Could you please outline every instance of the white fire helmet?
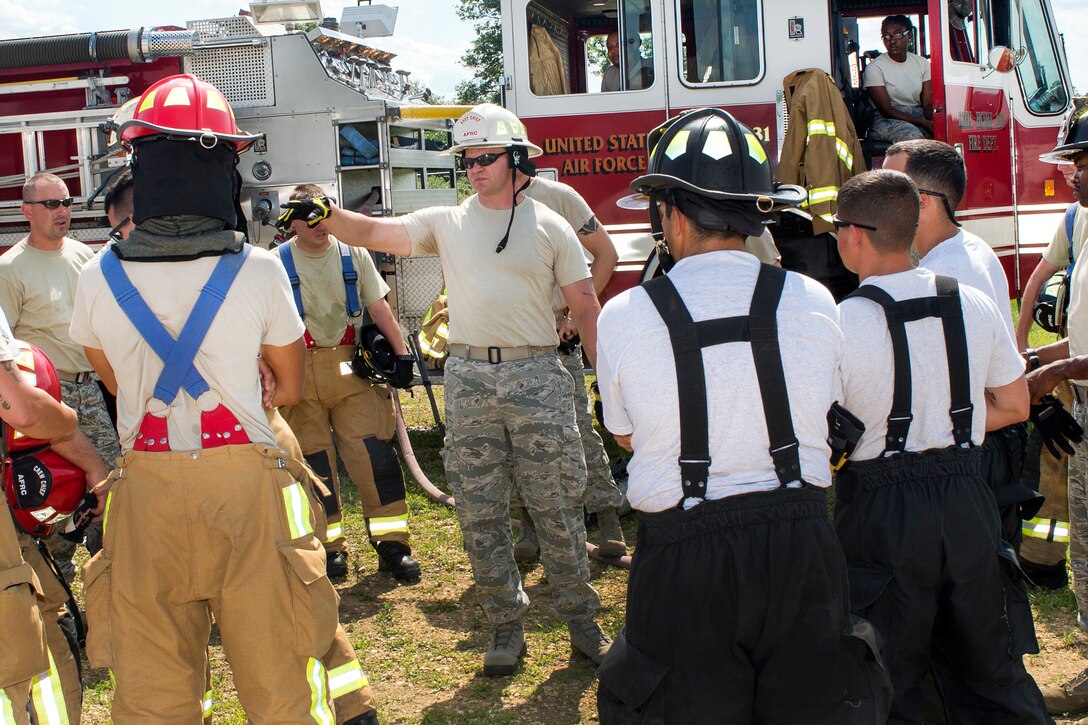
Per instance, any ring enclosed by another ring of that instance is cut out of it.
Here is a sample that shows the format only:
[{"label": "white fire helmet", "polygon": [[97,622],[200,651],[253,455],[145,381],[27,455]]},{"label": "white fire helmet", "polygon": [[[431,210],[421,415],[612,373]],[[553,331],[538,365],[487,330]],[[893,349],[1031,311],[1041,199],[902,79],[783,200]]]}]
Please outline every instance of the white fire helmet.
[{"label": "white fire helmet", "polygon": [[460,117],[455,123],[452,130],[453,144],[448,153],[460,153],[470,148],[523,146],[526,150],[530,159],[543,154],[543,149],[529,141],[525,126],[512,112],[495,104],[486,103],[477,106]]}]

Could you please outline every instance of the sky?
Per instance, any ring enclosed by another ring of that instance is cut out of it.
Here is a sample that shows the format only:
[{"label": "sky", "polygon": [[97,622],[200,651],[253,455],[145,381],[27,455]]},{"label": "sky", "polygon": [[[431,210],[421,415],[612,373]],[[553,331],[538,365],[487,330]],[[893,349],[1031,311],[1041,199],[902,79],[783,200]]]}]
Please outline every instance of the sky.
[{"label": "sky", "polygon": [[[175,0],[115,0],[109,3],[98,0],[35,0],[32,12],[27,12],[28,0],[0,0],[0,16],[7,19],[0,31],[0,39],[81,32],[124,29],[170,24],[182,26],[186,20],[230,16],[249,5],[242,0],[189,0],[181,4]],[[472,74],[458,62],[473,37],[472,24],[459,20],[455,14],[456,0],[386,0],[386,4],[399,6],[396,34],[391,38],[371,38],[370,45],[399,55],[393,66],[411,71],[413,79],[422,82],[440,96],[451,97],[457,83]],[[1088,93],[1088,43],[1075,41],[1088,31],[1088,3],[1083,0],[1051,0],[1060,29],[1065,35],[1073,84],[1083,94]],[[342,6],[355,4],[354,0],[323,0],[324,15],[340,17]]]}]

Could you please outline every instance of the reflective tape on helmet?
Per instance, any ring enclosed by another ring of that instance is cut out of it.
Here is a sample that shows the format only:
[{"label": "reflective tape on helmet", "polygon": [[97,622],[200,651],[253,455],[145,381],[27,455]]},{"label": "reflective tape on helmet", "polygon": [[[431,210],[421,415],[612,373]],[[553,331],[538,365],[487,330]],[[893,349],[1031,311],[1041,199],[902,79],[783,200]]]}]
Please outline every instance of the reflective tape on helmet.
[{"label": "reflective tape on helmet", "polygon": [[371,537],[377,537],[382,534],[397,533],[407,533],[409,529],[408,513],[405,514],[396,516],[372,518],[367,520],[367,523]]},{"label": "reflective tape on helmet", "polygon": [[1024,536],[1061,543],[1069,543],[1069,522],[1044,518],[1025,519],[1022,524],[1022,532]]},{"label": "reflective tape on helmet", "polygon": [[327,673],[322,663],[314,658],[308,658],[306,675],[311,692],[311,702],[310,715],[318,725],[335,725],[335,719],[332,712],[328,689]]},{"label": "reflective tape on helmet", "polygon": [[325,543],[330,543],[344,538],[344,531],[342,522],[337,522],[328,524],[326,531]]},{"label": "reflective tape on helmet", "polygon": [[48,670],[32,678],[31,685],[31,705],[39,725],[69,725],[69,719],[60,676],[51,650],[47,650],[49,665]]},{"label": "reflective tape on helmet", "polygon": [[369,682],[358,661],[352,661],[346,664],[328,670],[329,687],[334,699],[338,698],[369,685]]},{"label": "reflective tape on helmet", "polygon": [[282,489],[283,500],[292,539],[296,539],[313,533],[314,529],[311,520],[311,512],[309,500],[300,483],[296,482]]},{"label": "reflective tape on helmet", "polygon": [[214,694],[212,690],[206,691],[202,700],[202,717],[206,720],[211,717],[214,705]]}]

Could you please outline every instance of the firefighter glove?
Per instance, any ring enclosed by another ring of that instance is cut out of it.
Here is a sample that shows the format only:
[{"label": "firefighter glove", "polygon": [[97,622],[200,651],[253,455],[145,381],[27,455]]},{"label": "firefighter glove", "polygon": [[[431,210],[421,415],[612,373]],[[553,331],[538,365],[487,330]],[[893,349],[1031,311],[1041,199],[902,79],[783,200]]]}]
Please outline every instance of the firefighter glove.
[{"label": "firefighter glove", "polygon": [[285,210],[277,217],[276,227],[282,231],[286,232],[290,231],[292,222],[296,220],[304,221],[311,229],[330,216],[332,209],[332,201],[328,196],[309,199],[288,201],[280,207]]},{"label": "firefighter glove", "polygon": [[414,376],[414,356],[410,354],[396,356],[395,366],[392,372],[388,377],[388,381],[394,388],[403,389],[411,387]]},{"label": "firefighter glove", "polygon": [[1060,401],[1052,395],[1046,395],[1041,400],[1039,404],[1031,406],[1030,419],[1040,434],[1049,451],[1056,457],[1060,457],[1060,450],[1070,455],[1075,454],[1071,442],[1082,442],[1084,431],[1069,412],[1065,410]]}]

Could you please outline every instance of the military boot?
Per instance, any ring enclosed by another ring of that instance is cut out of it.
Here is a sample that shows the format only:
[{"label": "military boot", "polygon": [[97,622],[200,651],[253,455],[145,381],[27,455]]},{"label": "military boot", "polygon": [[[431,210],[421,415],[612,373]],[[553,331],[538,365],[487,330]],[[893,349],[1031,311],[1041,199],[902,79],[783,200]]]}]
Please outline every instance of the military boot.
[{"label": "military boot", "polygon": [[519,537],[514,547],[514,557],[517,562],[536,562],[539,557],[539,546],[535,526],[526,509],[520,509],[521,528]]},{"label": "military boot", "polygon": [[489,647],[484,656],[484,676],[499,676],[510,675],[514,673],[519,661],[526,651],[523,622],[520,617],[513,621],[501,624],[495,630]]},{"label": "military boot", "polygon": [[1066,713],[1077,713],[1088,709],[1088,670],[1085,670],[1067,682],[1057,686],[1049,686],[1041,688],[1042,693],[1049,713],[1055,715]]},{"label": "military boot", "polygon": [[405,543],[394,541],[382,541],[377,543],[376,548],[378,556],[378,572],[390,572],[396,580],[408,583],[418,583],[421,578],[421,569],[419,564],[411,555],[411,548]]},{"label": "military boot", "polygon": [[332,552],[326,552],[326,572],[329,579],[337,580],[345,578],[348,573],[347,551],[334,551]]},{"label": "military boot", "polygon": [[627,555],[627,549],[619,518],[617,509],[609,508],[597,512],[597,518],[600,534],[600,542],[599,551],[602,557],[615,558]]},{"label": "military boot", "polygon": [[344,722],[343,725],[380,725],[376,710],[371,710],[367,712],[350,719]]},{"label": "military boot", "polygon": [[591,617],[585,617],[572,620],[568,622],[568,626],[572,648],[583,654],[595,663],[599,665],[611,646],[612,640],[605,634],[597,623]]}]

